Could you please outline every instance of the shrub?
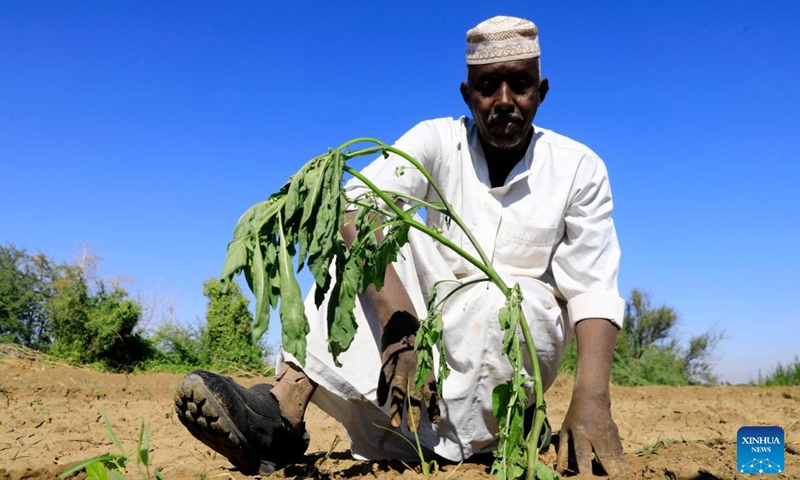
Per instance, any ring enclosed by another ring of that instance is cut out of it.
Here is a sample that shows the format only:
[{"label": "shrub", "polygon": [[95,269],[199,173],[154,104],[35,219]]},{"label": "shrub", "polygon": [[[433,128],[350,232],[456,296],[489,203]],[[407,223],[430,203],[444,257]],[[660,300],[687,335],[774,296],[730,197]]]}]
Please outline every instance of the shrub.
[{"label": "shrub", "polygon": [[800,360],[796,355],[793,362],[784,367],[780,362],[772,372],[768,374],[765,378],[759,378],[759,385],[768,386],[795,386],[800,385]]},{"label": "shrub", "polygon": [[127,292],[120,288],[109,289],[102,283],[97,283],[97,292],[90,292],[80,269],[68,268],[63,276],[55,284],[55,295],[49,300],[54,336],[52,347],[52,354],[80,363],[97,363],[105,367],[115,369],[128,369],[152,357],[154,353],[151,343],[139,332],[135,330],[140,319],[142,310],[138,303],[128,298]]},{"label": "shrub", "polygon": [[202,345],[204,350],[208,352],[210,363],[219,369],[224,369],[233,364],[246,369],[261,370],[264,366],[261,360],[263,350],[261,346],[253,343],[251,335],[251,325],[254,317],[248,308],[249,302],[243,295],[237,283],[233,282],[224,282],[217,279],[209,279],[204,284],[204,294],[208,299],[206,314],[206,327],[202,333]]}]

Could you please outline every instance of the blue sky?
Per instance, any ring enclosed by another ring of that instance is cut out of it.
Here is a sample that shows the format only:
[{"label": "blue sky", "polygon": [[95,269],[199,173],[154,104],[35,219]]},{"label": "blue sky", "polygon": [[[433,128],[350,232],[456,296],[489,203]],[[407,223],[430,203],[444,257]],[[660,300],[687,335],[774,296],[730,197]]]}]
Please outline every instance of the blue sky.
[{"label": "blue sky", "polygon": [[197,323],[204,315],[203,281],[218,274],[235,221],[248,206],[267,197],[309,158],[354,137],[371,136],[390,142],[422,119],[468,114],[457,89],[464,76],[464,33],[490,15],[508,14],[530,18],[540,27],[543,72],[552,86],[535,122],[587,144],[604,158],[610,171],[623,258],[619,282],[624,297],[635,287],[650,292],[655,305],[668,304],[680,313],[679,331],[683,339],[713,329],[727,334],[716,355],[717,373],[730,382],[745,382],[800,354],[800,141],[800,6],[793,1],[555,2],[348,2],[343,6],[335,2],[85,1],[58,2],[7,0],[0,3],[0,241],[63,261],[73,260],[83,243],[102,257],[100,276],[122,276],[133,295],[167,299],[178,322]]}]

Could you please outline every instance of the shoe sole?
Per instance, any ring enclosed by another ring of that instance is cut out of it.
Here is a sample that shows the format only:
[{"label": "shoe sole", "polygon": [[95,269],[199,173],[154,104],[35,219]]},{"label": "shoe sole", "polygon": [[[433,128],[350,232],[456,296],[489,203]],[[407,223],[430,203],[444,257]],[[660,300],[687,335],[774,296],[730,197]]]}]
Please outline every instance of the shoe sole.
[{"label": "shoe sole", "polygon": [[244,473],[251,475],[258,474],[268,475],[274,472],[277,464],[267,460],[260,459],[258,453],[253,450],[240,431],[230,419],[227,409],[205,385],[202,378],[198,375],[190,374],[185,377],[177,387],[174,398],[175,410],[179,419],[192,435],[206,445],[227,458],[230,462]]}]

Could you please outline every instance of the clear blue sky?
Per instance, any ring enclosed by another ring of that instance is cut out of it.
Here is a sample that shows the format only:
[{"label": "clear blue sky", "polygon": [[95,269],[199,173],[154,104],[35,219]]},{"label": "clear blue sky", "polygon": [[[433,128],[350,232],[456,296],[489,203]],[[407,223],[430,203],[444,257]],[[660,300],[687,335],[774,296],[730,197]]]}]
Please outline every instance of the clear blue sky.
[{"label": "clear blue sky", "polygon": [[421,119],[468,114],[457,89],[465,75],[464,40],[465,30],[496,13],[527,17],[539,25],[544,73],[552,86],[535,122],[589,145],[605,159],[611,174],[623,260],[619,288],[625,297],[635,287],[650,292],[655,303],[676,307],[683,339],[714,328],[727,334],[717,353],[717,371],[725,381],[744,382],[800,353],[800,4],[794,1],[550,2],[514,1],[403,2],[43,1],[0,1],[0,241],[63,261],[73,260],[83,242],[102,257],[101,275],[128,277],[127,287],[134,295],[167,297],[179,322],[195,323],[205,314],[202,281],[218,274],[234,224],[243,210],[272,193],[308,158],[354,137],[370,136],[392,141]]}]

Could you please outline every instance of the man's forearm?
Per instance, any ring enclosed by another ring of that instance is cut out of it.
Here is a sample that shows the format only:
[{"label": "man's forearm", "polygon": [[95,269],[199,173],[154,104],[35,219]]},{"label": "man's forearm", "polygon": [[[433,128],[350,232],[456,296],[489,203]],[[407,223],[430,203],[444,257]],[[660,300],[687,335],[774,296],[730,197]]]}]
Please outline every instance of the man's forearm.
[{"label": "man's forearm", "polygon": [[582,320],[576,324],[576,333],[578,348],[577,368],[573,394],[578,394],[603,399],[609,398],[609,387],[610,373],[617,333],[617,327],[608,320],[595,318]]},{"label": "man's forearm", "polygon": [[[398,312],[405,312],[416,318],[416,312],[413,304],[393,265],[387,265],[383,286],[380,291],[370,284],[366,292],[377,315],[382,329],[386,326],[387,322]],[[347,213],[345,224],[341,230],[345,243],[349,246],[357,239],[357,231],[354,224],[355,212]],[[378,242],[382,241],[383,237],[382,231],[378,230],[375,235]]]}]

